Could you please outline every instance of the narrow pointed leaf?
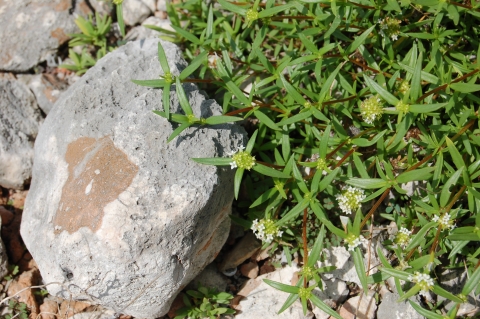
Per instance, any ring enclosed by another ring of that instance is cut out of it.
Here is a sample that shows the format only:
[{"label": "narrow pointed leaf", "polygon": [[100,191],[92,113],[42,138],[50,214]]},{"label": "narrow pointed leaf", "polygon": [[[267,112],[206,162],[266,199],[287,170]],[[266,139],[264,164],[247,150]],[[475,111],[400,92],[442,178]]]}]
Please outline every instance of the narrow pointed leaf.
[{"label": "narrow pointed leaf", "polygon": [[336,312],[331,308],[315,295],[313,294],[312,294],[309,299],[314,305],[324,312],[333,317],[338,319],[342,319],[342,317]]},{"label": "narrow pointed leaf", "polygon": [[386,101],[390,104],[394,106],[396,106],[399,101],[395,96],[390,93],[385,89],[367,76],[364,76],[365,81],[369,88],[373,89],[376,92]]},{"label": "narrow pointed leaf", "polygon": [[179,102],[186,115],[193,115],[193,111],[187,98],[184,90],[179,78],[177,76],[176,81],[176,91]]},{"label": "narrow pointed leaf", "polygon": [[182,124],[174,130],[168,139],[167,142],[169,142],[171,141],[176,137],[184,130],[193,124],[188,123],[184,123]]},{"label": "narrow pointed leaf", "polygon": [[242,168],[237,168],[237,171],[235,172],[234,183],[234,193],[235,199],[238,199],[238,195],[244,171],[244,169]]},{"label": "narrow pointed leaf", "polygon": [[162,45],[161,42],[158,42],[158,59],[163,70],[164,74],[170,73],[170,69],[168,63],[167,58]]},{"label": "narrow pointed leaf", "polygon": [[366,39],[370,34],[373,30],[373,29],[377,27],[378,26],[374,25],[365,31],[359,36],[355,38],[355,39],[346,50],[346,54],[351,55],[362,43],[363,45]]},{"label": "narrow pointed leaf", "polygon": [[243,120],[243,118],[231,116],[223,116],[219,115],[221,116],[213,116],[206,119],[205,118],[205,123],[209,125],[216,125],[221,124],[234,122]]},{"label": "narrow pointed leaf", "polygon": [[263,279],[264,282],[270,286],[278,290],[289,293],[294,293],[294,294],[298,293],[299,289],[299,287],[288,285],[274,281],[267,279]]},{"label": "narrow pointed leaf", "polygon": [[405,172],[399,175],[395,180],[399,183],[406,183],[412,181],[424,180],[428,180],[433,174],[434,169],[435,171],[435,167],[425,167],[427,168],[418,169],[411,171]]},{"label": "narrow pointed leaf", "polygon": [[[426,233],[433,227],[437,225],[437,222],[432,221],[423,226],[418,233],[414,235],[411,241],[407,247],[406,246],[405,251],[409,251],[418,246],[425,238]],[[401,279],[405,280],[406,279],[400,278]]]},{"label": "narrow pointed leaf", "polygon": [[181,28],[174,25],[171,25],[172,28],[180,35],[188,40],[194,44],[199,45],[202,43],[196,36]]},{"label": "narrow pointed leaf", "polygon": [[353,259],[356,271],[365,294],[366,295],[368,295],[368,286],[364,263],[363,260],[363,254],[360,248],[356,247],[353,252],[352,255],[353,255]]},{"label": "narrow pointed leaf", "polygon": [[268,116],[259,110],[255,110],[254,113],[254,114],[258,119],[262,123],[274,130],[281,130]]},{"label": "narrow pointed leaf", "polygon": [[289,178],[290,176],[286,174],[281,171],[276,170],[270,167],[260,164],[259,165],[258,163],[253,166],[253,170],[263,175],[272,177],[277,178]]},{"label": "narrow pointed leaf", "polygon": [[119,26],[121,34],[124,39],[125,35],[125,25],[123,15],[123,4],[121,3],[117,5],[116,6],[116,10],[118,26]]},{"label": "narrow pointed leaf", "polygon": [[207,56],[208,56],[208,51],[204,51],[198,55],[189,65],[189,66],[182,71],[179,76],[180,80],[184,80],[190,75],[194,72],[195,72],[198,67],[205,61]]},{"label": "narrow pointed leaf", "polygon": [[367,179],[359,178],[351,178],[346,181],[347,184],[357,187],[365,189],[373,189],[380,188],[384,187],[388,185],[388,182],[382,179],[374,178]]},{"label": "narrow pointed leaf", "polygon": [[165,80],[163,79],[156,79],[152,80],[131,80],[133,83],[144,86],[155,88],[161,88],[165,86],[166,84]]}]

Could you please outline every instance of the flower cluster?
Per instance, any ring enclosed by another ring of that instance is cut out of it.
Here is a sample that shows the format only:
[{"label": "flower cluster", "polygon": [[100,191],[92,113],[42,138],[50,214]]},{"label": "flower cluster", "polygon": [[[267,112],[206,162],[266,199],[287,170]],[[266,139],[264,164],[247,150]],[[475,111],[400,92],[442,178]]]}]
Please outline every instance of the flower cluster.
[{"label": "flower cluster", "polygon": [[436,215],[431,219],[435,222],[438,222],[441,228],[444,229],[449,229],[451,230],[455,228],[454,220],[451,220],[451,218],[450,214],[446,213],[440,217],[437,215]]},{"label": "flower cluster", "polygon": [[345,240],[345,241],[348,245],[348,251],[353,251],[356,247],[360,245],[363,238],[363,236],[356,236],[352,234],[350,234]]},{"label": "flower cluster", "polygon": [[255,165],[255,157],[253,156],[249,153],[245,151],[243,146],[240,146],[238,151],[237,152],[228,154],[228,155],[232,156],[231,169],[238,168],[236,167],[249,170]]},{"label": "flower cluster", "polygon": [[408,280],[412,282],[416,283],[416,285],[420,287],[421,290],[420,290],[419,294],[425,296],[428,292],[434,285],[434,282],[432,278],[427,274],[417,272],[416,271],[414,275],[409,275]]},{"label": "flower cluster", "polygon": [[326,160],[323,158],[318,158],[317,162],[316,169],[320,171],[324,171],[328,166]]},{"label": "flower cluster", "polygon": [[401,247],[407,247],[411,240],[411,236],[412,232],[407,229],[403,227],[397,232],[394,242]]},{"label": "flower cluster", "polygon": [[398,39],[398,35],[400,34],[400,25],[401,21],[393,18],[387,17],[384,19],[379,19],[378,23],[379,22],[381,27],[380,34],[384,37],[389,37],[394,41]]},{"label": "flower cluster", "polygon": [[349,187],[344,188],[341,194],[337,195],[336,198],[338,200],[340,208],[344,213],[349,214],[361,207],[361,201],[366,198],[362,189],[356,188],[351,186],[347,186]]},{"label": "flower cluster", "polygon": [[405,80],[401,82],[398,86],[398,91],[402,93],[402,94],[406,94],[410,89],[409,81],[407,80]]},{"label": "flower cluster", "polygon": [[267,219],[257,220],[259,219],[253,220],[252,228],[253,232],[258,239],[262,240],[262,242],[271,243],[274,238],[278,238],[282,236],[283,232],[279,228],[272,220]]},{"label": "flower cluster", "polygon": [[368,124],[372,124],[375,120],[376,118],[380,117],[383,113],[383,104],[378,96],[371,96],[371,97],[363,101],[360,106],[361,115],[362,115],[364,121]]},{"label": "flower cluster", "polygon": [[410,105],[406,103],[401,100],[400,100],[395,107],[397,111],[398,111],[404,114],[408,113],[410,109]]}]

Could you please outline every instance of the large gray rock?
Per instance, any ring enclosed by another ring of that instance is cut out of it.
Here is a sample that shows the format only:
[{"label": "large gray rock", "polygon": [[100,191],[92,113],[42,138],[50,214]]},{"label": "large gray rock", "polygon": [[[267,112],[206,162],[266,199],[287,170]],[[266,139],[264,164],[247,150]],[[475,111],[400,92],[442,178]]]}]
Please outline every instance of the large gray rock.
[{"label": "large gray rock", "polygon": [[[104,57],[77,82],[62,95],[49,114],[37,138],[32,184],[26,201],[21,228],[23,239],[38,265],[45,282],[63,282],[63,286],[49,286],[49,293],[67,298],[86,298],[122,313],[142,318],[154,318],[165,314],[177,293],[208,265],[220,250],[228,235],[233,194],[233,171],[228,167],[217,167],[198,164],[190,159],[194,157],[221,157],[245,143],[244,129],[232,124],[209,127],[191,127],[167,145],[166,140],[177,126],[154,114],[152,110],[161,109],[162,91],[135,85],[130,79],[152,79],[163,73],[157,58],[157,39],[129,43]],[[199,118],[221,113],[221,108],[214,100],[207,100],[192,83],[184,86],[194,112]],[[178,48],[170,43],[162,42],[173,74],[187,66]],[[180,113],[177,96],[172,88],[171,97],[171,112]]]},{"label": "large gray rock", "polygon": [[[49,56],[57,51],[58,47],[69,39],[68,34],[78,32],[78,28],[74,22],[73,11],[77,14],[85,15],[89,13],[90,9],[84,0],[77,1],[65,0],[17,0],[15,1],[0,1],[0,70],[15,71],[27,71],[40,62],[44,61]],[[72,3],[75,3],[75,8],[72,7]]]},{"label": "large gray rock", "polygon": [[34,96],[30,91],[28,87],[11,76],[0,77],[0,181],[0,185],[6,188],[12,188],[19,189],[23,188],[24,182],[31,177],[33,162],[33,143],[43,120],[42,114],[38,108]]}]

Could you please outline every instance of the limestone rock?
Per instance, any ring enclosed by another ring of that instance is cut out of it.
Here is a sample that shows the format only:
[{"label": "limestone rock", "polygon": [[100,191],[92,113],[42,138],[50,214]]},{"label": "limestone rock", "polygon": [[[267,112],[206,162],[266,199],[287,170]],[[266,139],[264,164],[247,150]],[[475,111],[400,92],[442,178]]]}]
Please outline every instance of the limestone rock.
[{"label": "limestone rock", "polygon": [[[33,143],[43,120],[42,114],[38,108],[34,96],[30,91],[27,86],[11,77],[0,77],[0,119],[0,185],[6,188],[23,188],[24,182],[30,178],[33,162]],[[2,43],[0,50],[5,47]]]},{"label": "limestone rock", "polygon": [[82,0],[73,2],[76,6],[72,8],[72,1],[68,0],[19,0],[15,1],[0,1],[0,44],[0,70],[15,71],[27,71],[40,62],[45,61],[47,57],[56,52],[59,46],[64,43],[69,39],[68,34],[79,32],[77,27],[74,22],[75,18],[72,13],[85,15],[91,12],[86,1]]},{"label": "limestone rock", "polygon": [[142,24],[131,29],[127,34],[125,38],[128,41],[133,41],[142,39],[153,38],[158,38],[161,33],[151,29],[144,26],[148,25],[152,25],[173,31],[173,27],[172,29],[171,26],[170,20],[166,19],[162,19],[158,17],[152,16],[146,19]]},{"label": "limestone rock", "polygon": [[155,0],[124,0],[123,5],[123,15],[125,24],[132,26],[142,23],[142,22],[156,11],[156,5]]},{"label": "limestone rock", "polygon": [[60,96],[60,94],[66,90],[69,86],[63,81],[62,81],[55,76],[51,74],[37,74],[35,75],[23,75],[19,76],[19,80],[26,84],[29,88],[34,94],[39,107],[46,114],[48,114],[56,101]]},{"label": "limestone rock", "polygon": [[[359,295],[349,299],[344,303],[338,312],[342,318],[347,319],[375,319],[375,312],[377,308],[375,297],[375,293],[369,290],[368,295],[362,293]],[[392,316],[387,316],[386,318],[392,318]],[[383,318],[385,317],[377,317],[379,318]]]},{"label": "limestone rock", "polygon": [[[143,41],[131,42],[108,54],[67,90],[55,104],[37,138],[32,184],[26,200],[21,230],[25,243],[38,265],[45,282],[63,282],[65,286],[53,285],[48,287],[50,293],[68,299],[71,293],[74,298],[87,299],[113,309],[117,312],[143,318],[156,318],[166,313],[176,294],[210,263],[220,250],[229,233],[234,171],[228,167],[218,167],[199,164],[190,159],[197,157],[222,157],[245,143],[244,129],[231,123],[212,127],[190,127],[168,144],[167,139],[177,126],[151,111],[161,109],[162,91],[133,84],[130,79],[156,79],[162,72],[157,56],[158,39],[148,39]],[[193,84],[185,84],[184,89],[197,118],[221,114],[221,106],[212,100],[206,100]],[[170,43],[162,42],[172,74],[178,74],[186,65],[178,48]],[[171,113],[180,113],[181,109],[174,88],[171,89]]]},{"label": "limestone rock", "polygon": [[397,302],[400,297],[396,291],[393,293],[389,292],[383,294],[381,303],[378,307],[377,318],[387,318],[416,319],[420,319],[424,318],[422,315],[418,314],[414,308],[410,305],[409,301]]},{"label": "limestone rock", "polygon": [[289,294],[273,288],[265,283],[262,279],[268,279],[290,285],[295,272],[301,270],[297,267],[292,267],[288,266],[284,268],[271,273],[266,274],[250,280],[246,283],[244,288],[238,294],[245,297],[243,300],[241,300],[236,308],[242,311],[235,316],[235,319],[262,319],[271,318],[302,319],[311,317],[311,315],[304,316],[302,306],[299,300],[295,301],[289,308],[280,314],[277,314],[280,309],[287,298]]},{"label": "limestone rock", "polygon": [[[7,257],[5,246],[1,238],[0,239],[0,278],[2,278],[8,274],[8,255]],[[0,217],[0,225],[3,220]],[[1,209],[3,207],[1,206],[0,206]],[[0,227],[1,229],[1,225]],[[1,292],[1,288],[0,290]]]},{"label": "limestone rock", "polygon": [[255,252],[261,248],[261,243],[255,236],[252,232],[249,232],[236,244],[232,250],[227,253],[219,267],[222,272],[228,269],[236,268],[238,266],[247,259],[251,257]]}]

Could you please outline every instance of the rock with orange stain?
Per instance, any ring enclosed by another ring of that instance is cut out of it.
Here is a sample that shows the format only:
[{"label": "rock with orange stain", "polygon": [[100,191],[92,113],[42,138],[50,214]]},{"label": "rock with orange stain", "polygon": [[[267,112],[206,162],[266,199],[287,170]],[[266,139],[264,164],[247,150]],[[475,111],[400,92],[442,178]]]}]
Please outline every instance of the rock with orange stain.
[{"label": "rock with orange stain", "polygon": [[[134,84],[130,79],[153,79],[163,72],[158,61],[158,39],[148,39],[143,41],[130,42],[104,57],[60,97],[49,114],[37,137],[33,176],[23,215],[21,233],[26,245],[39,267],[45,282],[63,282],[70,291],[59,285],[47,286],[50,294],[66,298],[84,298],[124,314],[144,318],[155,318],[166,314],[176,294],[207,266],[220,250],[228,235],[232,200],[234,171],[229,168],[219,168],[194,162],[190,158],[222,157],[244,145],[246,136],[242,127],[232,124],[188,128],[168,144],[167,140],[177,126],[150,111],[161,108],[162,91]],[[193,84],[184,84],[183,88],[197,118],[222,114],[222,107],[212,100],[208,100]],[[177,47],[167,42],[162,42],[172,74],[177,75],[187,65]],[[170,92],[170,110],[173,115],[182,112],[176,91]]]},{"label": "rock with orange stain", "polygon": [[91,12],[84,0],[77,1],[73,2],[69,0],[18,0],[14,1],[0,1],[0,21],[4,21],[0,27],[0,69],[9,71],[24,72],[29,70],[39,63],[44,61],[56,52],[59,46],[66,42],[69,38],[66,34],[75,33],[79,33],[78,27],[74,24],[75,17],[72,13],[85,16]]}]

